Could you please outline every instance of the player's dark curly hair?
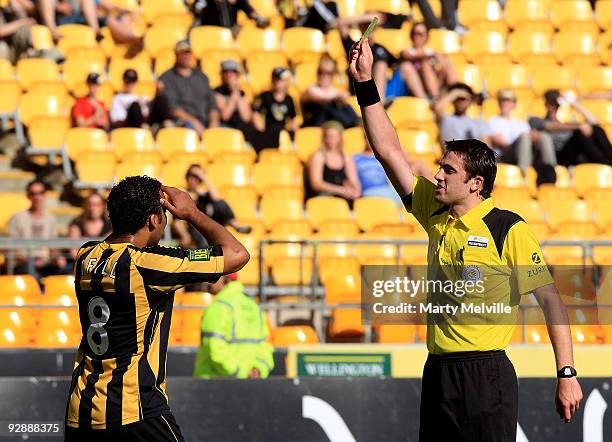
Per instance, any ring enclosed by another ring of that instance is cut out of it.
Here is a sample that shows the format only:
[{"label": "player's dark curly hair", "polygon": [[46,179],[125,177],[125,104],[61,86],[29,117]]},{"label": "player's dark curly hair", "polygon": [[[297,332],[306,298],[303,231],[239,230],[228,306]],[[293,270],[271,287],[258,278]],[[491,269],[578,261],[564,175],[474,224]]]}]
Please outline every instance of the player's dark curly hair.
[{"label": "player's dark curly hair", "polygon": [[496,176],[497,168],[495,152],[491,149],[482,141],[475,139],[465,139],[461,140],[446,141],[445,146],[446,152],[454,152],[461,157],[466,171],[468,180],[477,176],[483,177],[483,188],[481,194],[482,198],[490,198]]},{"label": "player's dark curly hair", "polygon": [[113,233],[118,234],[133,234],[146,225],[148,219],[151,214],[160,214],[162,210],[160,199],[160,195],[161,183],[156,179],[146,176],[131,176],[122,180],[111,189],[108,199],[108,210],[113,229]]}]

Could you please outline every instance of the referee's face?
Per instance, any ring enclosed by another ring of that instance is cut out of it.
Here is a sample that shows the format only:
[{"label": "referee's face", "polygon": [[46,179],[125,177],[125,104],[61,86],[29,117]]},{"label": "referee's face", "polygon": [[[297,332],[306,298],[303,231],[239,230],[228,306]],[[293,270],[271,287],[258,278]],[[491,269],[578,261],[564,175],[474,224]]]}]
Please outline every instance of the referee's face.
[{"label": "referee's face", "polygon": [[475,187],[478,185],[475,180],[466,178],[468,175],[464,167],[462,158],[453,152],[449,152],[442,157],[440,164],[440,168],[434,177],[437,182],[435,194],[436,200],[444,204],[452,205],[460,203],[473,196],[477,196]]}]

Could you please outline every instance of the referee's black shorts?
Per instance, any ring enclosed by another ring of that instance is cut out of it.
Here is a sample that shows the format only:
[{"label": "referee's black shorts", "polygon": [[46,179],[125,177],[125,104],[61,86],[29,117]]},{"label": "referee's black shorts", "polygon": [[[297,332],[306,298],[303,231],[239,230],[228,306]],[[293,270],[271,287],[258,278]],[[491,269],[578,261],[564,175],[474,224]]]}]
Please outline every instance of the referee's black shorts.
[{"label": "referee's black shorts", "polygon": [[112,429],[100,429],[78,428],[65,427],[65,441],[68,442],[169,442],[184,442],[184,439],[178,426],[172,414],[164,414],[164,415],[147,419],[137,422]]},{"label": "referee's black shorts", "polygon": [[503,351],[464,352],[441,355],[429,355],[423,371],[421,400],[419,442],[437,442],[445,440],[471,442],[515,442],[518,416],[518,384],[514,366]]}]

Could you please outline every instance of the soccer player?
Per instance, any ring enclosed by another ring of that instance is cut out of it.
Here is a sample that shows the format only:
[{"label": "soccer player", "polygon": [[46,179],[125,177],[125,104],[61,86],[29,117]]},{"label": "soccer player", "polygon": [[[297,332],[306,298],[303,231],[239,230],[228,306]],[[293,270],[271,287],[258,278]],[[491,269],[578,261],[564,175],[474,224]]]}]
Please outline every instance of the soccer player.
[{"label": "soccer player", "polygon": [[[180,441],[184,440],[169,408],[166,390],[166,356],[175,290],[187,284],[202,282],[215,282],[220,276],[240,270],[249,260],[249,253],[230,233],[199,210],[189,194],[175,188],[163,186],[158,180],[144,176],[127,177],[112,188],[107,202],[113,233],[102,242],[88,242],[81,247],[75,260],[75,284],[83,336],[75,361],[66,413],[66,441]],[[192,224],[212,246],[195,250],[158,246],[167,222],[166,211]]]},{"label": "soccer player", "polygon": [[[516,313],[521,295],[533,292],[544,312],[557,366],[556,408],[561,418],[568,423],[578,408],[583,395],[573,367],[572,343],[566,310],[541,255],[539,244],[528,225],[517,214],[495,208],[490,197],[496,173],[495,153],[483,142],[472,139],[449,142],[435,177],[437,185],[421,177],[415,177],[398,140],[397,134],[380,101],[372,76],[372,53],[367,40],[352,47],[350,68],[367,135],[374,151],[406,207],[427,231],[429,236],[428,275],[439,275],[456,266],[477,273],[494,267],[511,269],[505,274],[500,269],[494,274],[496,285],[486,284],[480,300],[497,300],[513,307]],[[423,371],[420,416],[420,441],[459,440],[516,441],[518,405],[518,390],[516,373],[504,350],[511,338],[516,322],[500,324],[491,316],[489,325],[462,323],[447,315],[444,321],[432,321],[428,317],[427,334],[428,358]],[[455,295],[451,292],[446,298],[450,305]],[[470,301],[469,294],[462,302]]]}]

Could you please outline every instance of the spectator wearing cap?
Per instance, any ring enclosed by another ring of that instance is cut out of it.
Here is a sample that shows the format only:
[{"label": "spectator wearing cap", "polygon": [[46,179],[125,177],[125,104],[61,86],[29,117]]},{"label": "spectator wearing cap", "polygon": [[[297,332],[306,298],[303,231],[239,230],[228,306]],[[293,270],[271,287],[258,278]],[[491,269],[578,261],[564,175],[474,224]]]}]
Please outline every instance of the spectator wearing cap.
[{"label": "spectator wearing cap", "polygon": [[[571,95],[562,96],[558,90],[547,90],[544,95],[546,114],[544,118],[531,117],[528,122],[532,128],[538,131],[549,133],[552,137],[557,154],[558,163],[565,166],[570,166],[583,163],[593,163],[612,164],[612,146],[604,131],[598,124],[597,118],[593,115]],[[559,120],[558,115],[559,108],[564,103],[569,104],[573,110],[581,114],[585,121],[584,123],[564,123]]]},{"label": "spectator wearing cap", "polygon": [[123,75],[123,90],[114,96],[111,105],[110,116],[113,127],[121,127],[148,128],[147,119],[149,112],[149,107],[147,99],[139,96],[134,93],[135,86],[138,80],[138,73],[133,69],[127,69]]},{"label": "spectator wearing cap", "polygon": [[512,112],[516,108],[517,100],[515,92],[509,89],[498,90],[497,97],[500,114],[488,120],[491,137],[491,147],[497,152],[500,162],[519,165],[524,174],[534,162],[534,156],[533,152],[535,147],[539,156],[540,163],[553,168],[556,164],[556,155],[552,139],[549,134],[543,132],[531,131],[529,124],[525,121],[512,117]]},{"label": "spectator wearing cap", "polygon": [[237,273],[222,276],[217,282],[208,285],[207,291],[215,296],[213,302],[207,307],[201,322],[201,343],[197,353],[193,376],[206,378],[215,377],[238,378],[267,378],[274,367],[273,348],[268,341],[269,330],[263,313],[256,302],[246,294],[244,286],[238,279]]},{"label": "spectator wearing cap", "polygon": [[343,198],[351,205],[354,199],[359,198],[361,192],[360,185],[353,159],[350,155],[344,155],[342,134],[343,128],[342,124],[336,121],[328,121],[322,125],[322,147],[311,155],[307,164],[307,176],[305,180],[305,192],[307,197],[331,195]]},{"label": "spectator wearing cap", "polygon": [[74,127],[79,127],[98,128],[106,130],[110,130],[110,123],[108,111],[102,101],[97,98],[97,95],[101,81],[99,73],[90,73],[87,77],[86,83],[88,90],[86,95],[77,99],[71,111],[72,122]]},{"label": "spectator wearing cap", "polygon": [[[449,87],[446,93],[442,94],[437,101],[434,102],[433,107],[440,129],[440,137],[442,142],[459,139],[466,139],[475,138],[489,144],[489,128],[485,121],[474,119],[467,115],[468,108],[475,102],[479,102],[482,97],[476,94],[469,85],[462,83],[455,83]],[[453,107],[453,113],[448,115],[446,108],[451,103]]]},{"label": "spectator wearing cap", "polygon": [[254,133],[254,129],[252,125],[252,118],[253,114],[251,105],[240,86],[240,67],[237,61],[229,59],[221,62],[221,76],[222,84],[214,89],[215,95],[216,105],[219,110],[221,126],[237,129],[243,132],[246,139],[251,143]]},{"label": "spectator wearing cap", "polygon": [[254,100],[253,111],[253,123],[258,132],[255,134],[253,146],[258,151],[266,147],[279,147],[280,132],[287,127],[292,138],[298,128],[296,117],[296,111],[294,102],[292,98],[288,93],[289,82],[291,77],[290,71],[284,67],[276,67],[272,73],[272,89],[261,94]]},{"label": "spectator wearing cap", "polygon": [[219,112],[215,103],[214,93],[210,87],[208,78],[198,67],[194,67],[194,58],[189,40],[181,40],[175,45],[176,64],[170,69],[162,74],[160,79],[163,84],[163,93],[168,99],[172,115],[178,125],[194,129],[201,136],[204,129],[208,127],[215,127],[219,125]]}]

